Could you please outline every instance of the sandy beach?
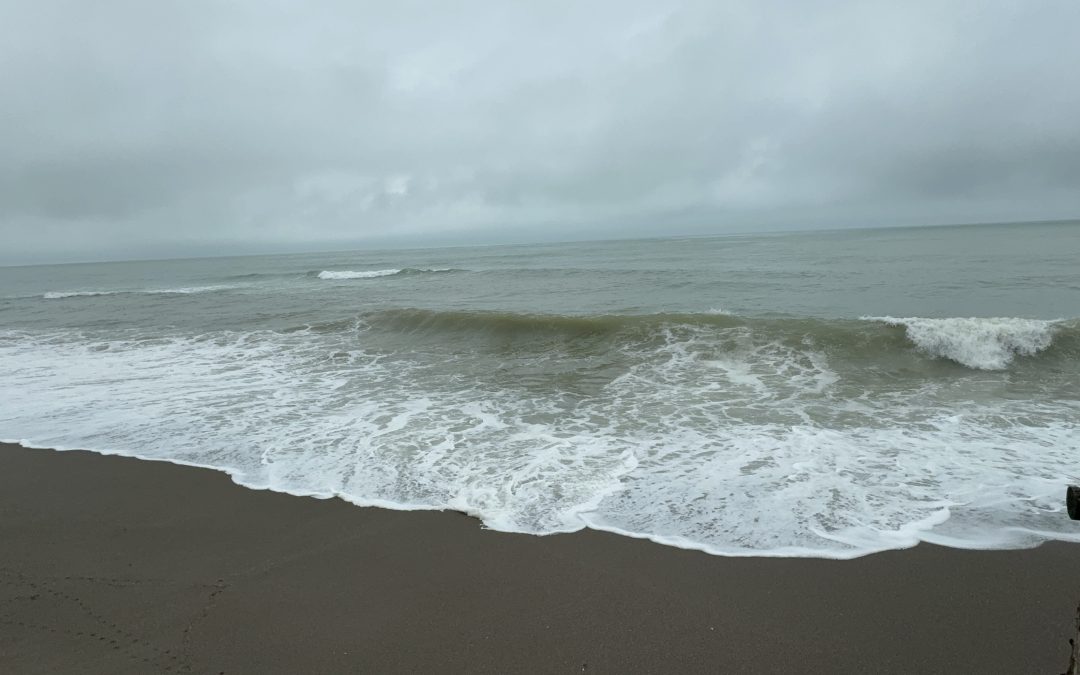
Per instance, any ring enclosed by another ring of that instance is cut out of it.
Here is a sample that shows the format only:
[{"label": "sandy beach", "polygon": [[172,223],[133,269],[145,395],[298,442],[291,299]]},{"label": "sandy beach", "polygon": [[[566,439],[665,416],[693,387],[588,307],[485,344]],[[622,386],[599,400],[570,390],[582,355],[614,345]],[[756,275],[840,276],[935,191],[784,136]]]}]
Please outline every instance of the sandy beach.
[{"label": "sandy beach", "polygon": [[1080,547],[1057,543],[1026,551],[963,551],[925,545],[846,561],[716,557],[594,531],[544,537],[497,533],[458,513],[397,512],[242,488],[218,472],[84,452],[57,452],[4,445],[0,455],[0,673],[132,672],[255,673],[327,672],[622,673],[730,672],[735,673],[1060,673],[1066,667],[1072,619],[1080,593]]}]

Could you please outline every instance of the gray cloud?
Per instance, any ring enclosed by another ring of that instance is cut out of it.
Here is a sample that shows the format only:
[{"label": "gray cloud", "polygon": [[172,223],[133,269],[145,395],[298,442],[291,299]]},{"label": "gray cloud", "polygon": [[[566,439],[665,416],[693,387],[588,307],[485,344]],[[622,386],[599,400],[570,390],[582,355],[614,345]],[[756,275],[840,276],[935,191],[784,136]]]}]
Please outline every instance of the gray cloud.
[{"label": "gray cloud", "polygon": [[711,2],[377,3],[339,1],[146,3],[135,0],[19,0],[0,6],[0,148],[0,230],[3,261],[268,250],[385,242],[501,241],[735,230],[1075,217],[1080,213],[1080,40],[1080,4],[1070,0],[1015,2]]}]

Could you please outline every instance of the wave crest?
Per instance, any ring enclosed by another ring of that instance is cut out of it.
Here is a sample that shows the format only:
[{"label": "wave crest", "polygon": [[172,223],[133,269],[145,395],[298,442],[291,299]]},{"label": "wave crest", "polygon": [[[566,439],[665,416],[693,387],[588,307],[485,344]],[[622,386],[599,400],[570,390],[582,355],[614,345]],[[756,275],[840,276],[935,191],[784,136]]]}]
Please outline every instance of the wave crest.
[{"label": "wave crest", "polygon": [[372,278],[399,274],[403,270],[399,269],[385,269],[383,270],[359,271],[350,271],[346,270],[340,271],[322,271],[317,274],[318,278],[326,280],[340,280],[349,279]]},{"label": "wave crest", "polygon": [[974,370],[1004,370],[1019,356],[1030,357],[1051,349],[1058,358],[1080,354],[1080,323],[1075,320],[1044,320],[1017,318],[925,318],[863,317],[859,319],[761,318],[717,313],[684,314],[674,313],[631,315],[614,314],[580,315],[533,314],[489,311],[441,311],[398,308],[362,314],[359,322],[369,330],[387,331],[438,344],[452,335],[459,339],[496,340],[496,345],[535,343],[536,348],[547,348],[553,339],[587,350],[602,350],[661,339],[714,342],[718,348],[729,348],[732,337],[745,334],[758,341],[782,344],[797,348],[813,346],[836,359],[882,364],[888,356],[945,359]]},{"label": "wave crest", "polygon": [[214,286],[186,287],[170,289],[117,290],[111,291],[53,291],[44,293],[41,297],[45,299],[62,299],[78,297],[89,297],[119,295],[183,295],[212,292],[230,289],[234,286],[216,285]]},{"label": "wave crest", "polygon": [[866,317],[866,319],[905,328],[907,337],[921,351],[931,356],[948,359],[971,368],[985,370],[1004,370],[1018,356],[1032,356],[1050,347],[1060,322],[1056,321],[1004,317],[992,318],[924,318]]},{"label": "wave crest", "polygon": [[324,270],[314,275],[323,280],[345,280],[374,278],[407,274],[421,274],[444,273],[459,271],[451,268],[392,268],[388,269],[354,271],[350,270]]},{"label": "wave crest", "polygon": [[87,297],[118,294],[120,292],[100,291],[73,291],[71,292],[48,292],[41,296],[45,299],[60,299],[76,297]]}]

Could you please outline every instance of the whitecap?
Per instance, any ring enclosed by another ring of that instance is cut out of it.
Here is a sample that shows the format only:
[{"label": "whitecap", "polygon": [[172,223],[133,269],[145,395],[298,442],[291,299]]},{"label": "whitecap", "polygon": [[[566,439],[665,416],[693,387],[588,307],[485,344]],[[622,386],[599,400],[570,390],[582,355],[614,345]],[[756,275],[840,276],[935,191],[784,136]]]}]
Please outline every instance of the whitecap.
[{"label": "whitecap", "polygon": [[89,297],[119,295],[182,295],[212,292],[230,289],[235,286],[219,285],[210,286],[184,287],[176,288],[154,289],[118,290],[105,291],[101,290],[71,291],[52,291],[44,293],[41,297],[45,299],[63,299],[79,297]]},{"label": "whitecap", "polygon": [[332,270],[325,270],[318,273],[318,278],[326,280],[342,280],[353,279],[372,278],[395,275],[401,273],[402,269],[383,269],[381,270],[355,271],[345,270],[336,271]]},{"label": "whitecap", "polygon": [[967,367],[984,370],[1003,370],[1018,356],[1031,356],[1051,346],[1057,321],[1005,317],[989,318],[926,318],[864,317],[864,319],[882,322],[888,325],[905,327],[907,338],[921,351],[932,356],[949,359]]}]

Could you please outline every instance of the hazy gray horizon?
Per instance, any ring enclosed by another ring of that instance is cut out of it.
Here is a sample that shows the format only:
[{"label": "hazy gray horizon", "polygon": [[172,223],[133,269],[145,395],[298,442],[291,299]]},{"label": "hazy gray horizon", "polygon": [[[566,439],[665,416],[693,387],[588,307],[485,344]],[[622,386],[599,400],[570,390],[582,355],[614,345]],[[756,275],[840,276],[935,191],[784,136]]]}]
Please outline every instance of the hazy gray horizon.
[{"label": "hazy gray horizon", "polygon": [[330,242],[321,247],[317,242],[307,244],[287,243],[276,246],[264,244],[262,248],[240,242],[233,248],[219,244],[193,247],[171,254],[138,256],[35,259],[13,262],[0,258],[0,268],[8,267],[156,262],[327,254],[333,256],[354,253],[360,254],[375,253],[427,252],[460,249],[507,248],[538,246],[587,244],[685,240],[694,239],[710,240],[731,237],[776,236],[821,233],[858,232],[881,232],[910,230],[997,227],[1034,227],[1048,225],[1074,225],[1080,228],[1080,218],[1037,221],[1004,221],[973,223],[941,223],[906,225],[852,225],[845,227],[791,228],[758,228],[743,230],[693,232],[651,233],[636,235],[630,232],[620,236],[597,237],[569,235],[562,237],[495,240],[491,235],[481,240],[426,238],[422,241],[418,239],[348,241]]},{"label": "hazy gray horizon", "polygon": [[45,0],[0,6],[0,84],[8,93],[0,134],[5,159],[0,168],[0,264],[278,252],[366,246],[411,247],[808,229],[1073,219],[1080,215],[1080,70],[1080,3],[1062,1],[914,3],[660,2],[536,3],[533,7],[471,1],[452,8],[436,3],[300,2],[192,2],[167,6],[114,0],[89,5],[73,0]]}]

